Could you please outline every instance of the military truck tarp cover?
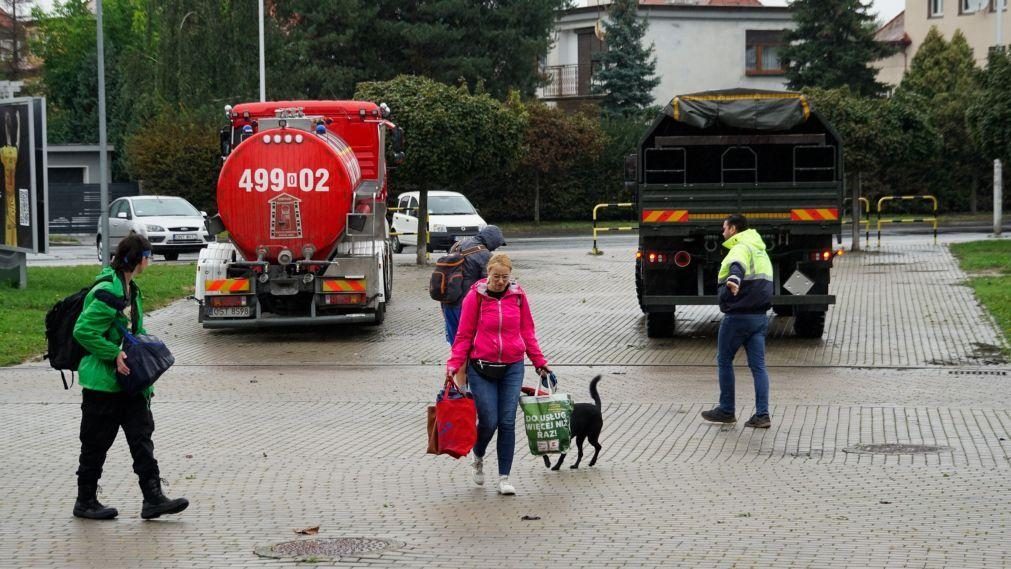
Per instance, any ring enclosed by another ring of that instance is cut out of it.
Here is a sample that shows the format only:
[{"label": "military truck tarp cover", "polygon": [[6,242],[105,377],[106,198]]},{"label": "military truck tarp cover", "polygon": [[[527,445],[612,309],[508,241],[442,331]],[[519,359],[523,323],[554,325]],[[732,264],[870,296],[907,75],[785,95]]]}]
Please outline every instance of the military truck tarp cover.
[{"label": "military truck tarp cover", "polygon": [[729,214],[743,213],[766,242],[774,267],[775,292],[774,309],[779,316],[795,316],[795,330],[801,336],[821,336],[827,309],[836,299],[829,291],[829,273],[834,255],[832,237],[840,237],[843,193],[842,143],[834,129],[815,112],[802,93],[739,89],[676,95],[654,120],[640,140],[628,182],[634,190],[641,228],[635,278],[641,307],[647,315],[647,331],[651,337],[673,334],[675,308],[680,305],[717,304],[716,276],[722,256],[722,222]]}]

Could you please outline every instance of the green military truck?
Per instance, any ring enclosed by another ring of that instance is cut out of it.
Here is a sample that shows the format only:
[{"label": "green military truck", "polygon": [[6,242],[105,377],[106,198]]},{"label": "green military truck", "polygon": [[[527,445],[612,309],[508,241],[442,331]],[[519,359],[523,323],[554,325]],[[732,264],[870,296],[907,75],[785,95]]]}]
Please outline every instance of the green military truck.
[{"label": "green military truck", "polygon": [[649,337],[672,337],[678,305],[717,305],[717,271],[726,252],[722,247],[722,221],[732,213],[745,214],[751,226],[762,235],[774,267],[773,309],[778,316],[793,316],[796,336],[814,338],[823,335],[826,313],[836,298],[828,292],[834,256],[833,237],[841,238],[843,201],[842,141],[833,128],[812,109],[803,94],[739,89],[677,96],[657,116],[626,163],[626,186],[634,192],[639,222],[639,243],[635,266],[636,291]]}]

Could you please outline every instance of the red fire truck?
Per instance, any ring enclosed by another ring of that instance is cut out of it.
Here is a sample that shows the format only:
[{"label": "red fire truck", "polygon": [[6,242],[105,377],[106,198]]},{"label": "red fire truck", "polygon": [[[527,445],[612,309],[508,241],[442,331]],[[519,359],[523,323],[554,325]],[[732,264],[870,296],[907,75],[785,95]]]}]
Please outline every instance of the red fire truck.
[{"label": "red fire truck", "polygon": [[195,295],[200,304],[198,319],[205,328],[383,321],[392,286],[392,256],[386,212],[387,175],[386,146],[389,137],[396,161],[401,159],[402,131],[388,120],[389,108],[364,101],[280,101],[242,104],[225,108],[229,123],[221,132],[222,167],[217,184],[218,214],[207,221],[211,234],[228,231],[228,242],[211,243],[199,256]]}]

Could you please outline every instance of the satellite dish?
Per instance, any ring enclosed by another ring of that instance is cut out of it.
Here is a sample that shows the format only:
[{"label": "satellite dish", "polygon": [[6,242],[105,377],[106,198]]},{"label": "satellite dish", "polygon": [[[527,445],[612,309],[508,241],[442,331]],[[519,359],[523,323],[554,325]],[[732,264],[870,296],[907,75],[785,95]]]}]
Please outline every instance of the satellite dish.
[{"label": "satellite dish", "polygon": [[600,41],[604,41],[605,36],[605,32],[602,19],[598,19],[594,26],[594,34],[596,38]]}]

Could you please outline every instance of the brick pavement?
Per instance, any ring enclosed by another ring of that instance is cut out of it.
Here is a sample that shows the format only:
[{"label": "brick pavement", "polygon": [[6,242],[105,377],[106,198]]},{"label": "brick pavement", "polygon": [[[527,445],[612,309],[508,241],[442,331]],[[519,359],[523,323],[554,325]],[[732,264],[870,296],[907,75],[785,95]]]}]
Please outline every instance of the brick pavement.
[{"label": "brick pavement", "polygon": [[[714,326],[704,308],[686,312],[676,340],[645,340],[635,302],[606,292],[571,295],[565,289],[578,282],[622,291],[630,279],[624,259],[577,257],[556,273],[530,270],[534,256],[516,250],[517,270],[530,292],[546,349],[576,400],[585,401],[588,378],[600,372],[606,422],[599,466],[551,473],[519,447],[513,475],[520,495],[507,499],[470,483],[466,462],[424,455],[424,407],[432,395],[446,350],[436,332],[440,321],[424,298],[422,270],[399,266],[397,297],[386,327],[302,332],[205,332],[194,327],[185,302],[150,316],[149,327],[178,346],[179,364],[157,388],[155,444],[170,495],[187,495],[193,504],[183,515],[152,523],[138,519],[140,500],[123,438],[116,441],[107,464],[103,498],[122,512],[115,523],[88,523],[69,517],[77,452],[78,391],[63,392],[57,379],[37,363],[0,371],[0,567],[267,567],[296,565],[254,556],[254,546],[296,539],[292,528],[321,525],[320,537],[367,536],[403,541],[402,549],[340,561],[340,567],[658,567],[1011,567],[1008,532],[1011,368],[974,345],[999,345],[995,329],[973,301],[946,251],[912,244],[876,255],[844,257],[836,274],[841,303],[831,311],[826,341],[797,340],[784,333],[771,338],[774,428],[764,431],[704,424],[697,415],[715,399]],[[925,444],[946,447],[940,453],[888,456],[848,452],[855,444]],[[748,371],[739,371],[739,415],[751,413]],[[886,298],[895,306],[868,314]],[[614,326],[616,339],[599,331]]]}]

